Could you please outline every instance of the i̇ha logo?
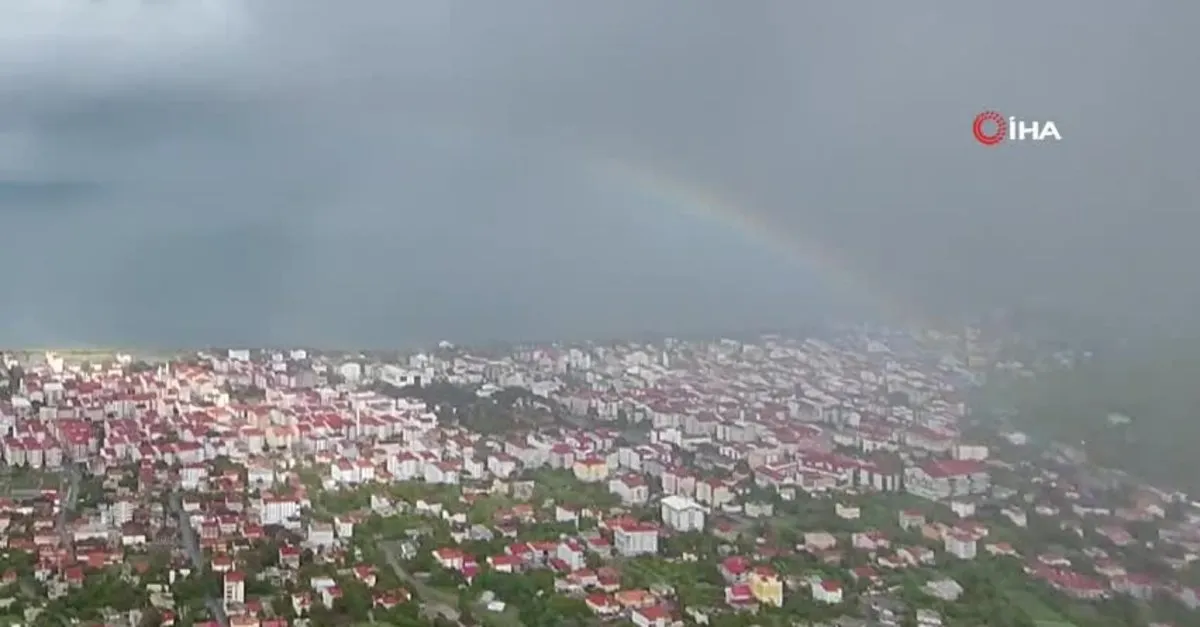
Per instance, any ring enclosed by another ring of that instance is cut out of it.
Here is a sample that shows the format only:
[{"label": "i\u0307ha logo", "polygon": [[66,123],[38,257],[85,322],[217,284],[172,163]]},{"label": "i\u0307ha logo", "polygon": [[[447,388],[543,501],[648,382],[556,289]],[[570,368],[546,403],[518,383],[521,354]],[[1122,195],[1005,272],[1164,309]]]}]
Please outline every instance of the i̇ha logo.
[{"label": "i\u0307ha logo", "polygon": [[1060,141],[1062,137],[1054,121],[1031,121],[1019,120],[1012,116],[1006,117],[995,111],[988,110],[979,114],[974,118],[973,127],[973,135],[978,142],[986,146],[994,146],[1006,141],[1043,141],[1049,139]]}]

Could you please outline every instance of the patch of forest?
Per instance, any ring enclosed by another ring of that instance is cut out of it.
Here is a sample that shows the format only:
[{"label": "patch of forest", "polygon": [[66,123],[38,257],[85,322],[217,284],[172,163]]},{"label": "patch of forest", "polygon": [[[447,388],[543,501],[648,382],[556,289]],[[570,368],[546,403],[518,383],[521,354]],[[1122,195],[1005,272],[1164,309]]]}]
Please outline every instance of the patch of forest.
[{"label": "patch of forest", "polygon": [[446,382],[435,382],[426,386],[411,386],[399,387],[383,382],[377,382],[371,387],[374,391],[393,398],[408,398],[422,401],[436,413],[441,424],[460,425],[477,432],[488,434],[502,433],[514,430],[547,426],[555,423],[564,410],[553,401],[537,395],[523,387],[508,387],[502,388],[487,396],[479,396],[477,386],[458,385]]},{"label": "patch of forest", "polygon": [[[1016,411],[1016,425],[1032,434],[1072,444],[1082,444],[1092,462],[1123,470],[1143,478],[1188,491],[1200,490],[1200,456],[1195,453],[1200,437],[1200,341],[1141,342],[1101,354],[1070,369],[1057,369],[1020,382],[1009,382],[1002,394],[1010,399]],[[1115,414],[1128,417],[1128,421],[1109,420]]]}]

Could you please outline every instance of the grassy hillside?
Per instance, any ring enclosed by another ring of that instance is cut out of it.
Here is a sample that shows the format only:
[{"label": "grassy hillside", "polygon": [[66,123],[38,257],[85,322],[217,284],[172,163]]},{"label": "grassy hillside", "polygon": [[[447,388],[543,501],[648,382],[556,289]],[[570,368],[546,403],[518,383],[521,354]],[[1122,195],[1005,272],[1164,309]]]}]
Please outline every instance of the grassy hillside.
[{"label": "grassy hillside", "polygon": [[[1003,393],[1011,397],[1018,411],[1017,424],[1032,433],[1070,442],[1083,442],[1092,459],[1101,464],[1123,469],[1141,476],[1191,491],[1200,491],[1200,456],[1196,453],[1200,438],[1200,342],[1191,341],[1145,343],[1107,352],[1074,369],[1047,373],[1034,380],[1020,383]],[[1132,418],[1128,424],[1113,425],[1107,418],[1115,412]]]}]

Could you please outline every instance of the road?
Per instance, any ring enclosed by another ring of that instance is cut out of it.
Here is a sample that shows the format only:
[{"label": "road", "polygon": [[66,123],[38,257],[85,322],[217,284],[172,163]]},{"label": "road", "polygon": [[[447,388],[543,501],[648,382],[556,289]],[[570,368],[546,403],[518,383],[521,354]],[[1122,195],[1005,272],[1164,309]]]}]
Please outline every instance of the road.
[{"label": "road", "polygon": [[63,481],[66,485],[66,492],[61,501],[57,523],[63,547],[70,546],[71,538],[69,526],[69,516],[77,504],[80,491],[80,484],[82,477],[82,472],[78,464],[69,463]]},{"label": "road", "polygon": [[445,594],[431,588],[422,581],[403,568],[396,554],[396,547],[394,543],[376,538],[377,544],[383,552],[387,562],[401,580],[411,586],[424,605],[426,609],[455,622],[459,620],[460,614],[454,605],[438,598],[445,597]]},{"label": "road", "polygon": [[[181,498],[178,492],[173,492],[169,501],[172,509],[176,513],[179,522],[181,547],[186,551],[197,573],[204,570],[205,562],[203,554],[200,549],[195,531],[192,527],[186,513],[183,509]],[[229,622],[223,604],[214,597],[208,595],[204,600],[206,606],[222,627],[229,627]]]}]

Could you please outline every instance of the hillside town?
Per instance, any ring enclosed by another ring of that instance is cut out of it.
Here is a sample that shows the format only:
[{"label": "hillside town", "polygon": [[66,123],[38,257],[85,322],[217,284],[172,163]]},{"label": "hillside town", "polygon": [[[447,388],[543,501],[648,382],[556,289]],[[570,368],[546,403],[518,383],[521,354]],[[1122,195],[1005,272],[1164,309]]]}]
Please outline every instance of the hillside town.
[{"label": "hillside town", "polygon": [[1033,376],[978,331],[908,333],[847,330],[817,337],[528,346],[476,351],[444,343],[424,353],[381,355],[288,350],[213,350],[146,362],[127,355],[82,360],[56,354],[5,356],[0,485],[0,625],[54,624],[270,627],[344,625],[635,625],[992,626],[1195,625],[1200,621],[1200,508],[1186,495],[1089,464],[1082,450],[1021,433],[974,403],[971,390],[989,375]]}]

